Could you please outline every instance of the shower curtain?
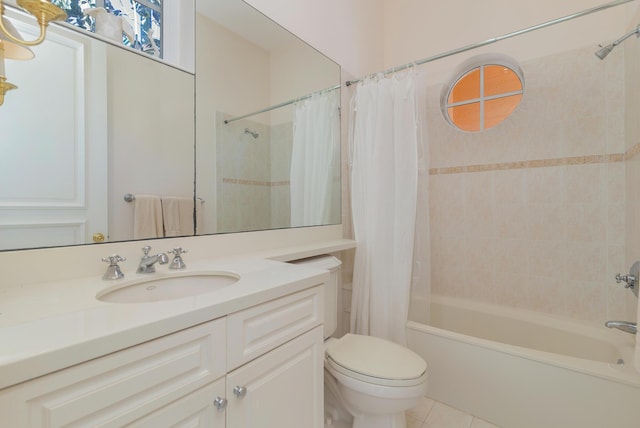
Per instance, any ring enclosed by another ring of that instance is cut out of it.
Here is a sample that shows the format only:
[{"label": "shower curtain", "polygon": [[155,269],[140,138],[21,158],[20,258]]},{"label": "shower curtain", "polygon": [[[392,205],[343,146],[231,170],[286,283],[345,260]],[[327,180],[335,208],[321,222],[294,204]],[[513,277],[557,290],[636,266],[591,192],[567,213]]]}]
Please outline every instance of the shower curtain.
[{"label": "shower curtain", "polygon": [[327,224],[331,222],[331,214],[333,206],[332,190],[334,175],[340,167],[339,156],[339,93],[335,90],[312,95],[312,97],[295,105],[293,129],[293,143],[290,174],[291,227]]},{"label": "shower curtain", "polygon": [[354,233],[357,244],[354,267],[351,319],[351,329],[354,333],[377,336],[406,346],[406,324],[409,306],[412,272],[417,196],[418,162],[418,126],[415,93],[415,72],[411,70],[388,78],[380,77],[366,80],[358,84],[352,103],[353,118],[350,139],[351,197]]}]

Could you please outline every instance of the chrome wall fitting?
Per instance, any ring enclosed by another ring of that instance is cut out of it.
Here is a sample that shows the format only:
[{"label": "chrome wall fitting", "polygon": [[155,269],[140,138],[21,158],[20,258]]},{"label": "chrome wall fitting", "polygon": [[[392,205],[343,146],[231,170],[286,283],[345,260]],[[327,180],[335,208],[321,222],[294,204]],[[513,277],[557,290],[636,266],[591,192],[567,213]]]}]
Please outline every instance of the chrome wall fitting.
[{"label": "chrome wall fitting", "polygon": [[624,275],[617,273],[615,277],[617,283],[625,282],[625,288],[630,288],[636,297],[638,297],[639,291],[638,281],[640,277],[640,261],[636,261],[631,267],[628,275]]},{"label": "chrome wall fitting", "polygon": [[609,328],[614,328],[618,329],[627,333],[634,334],[634,336],[637,332],[637,324],[632,322],[620,321],[607,321],[606,323],[605,321],[605,326]]}]

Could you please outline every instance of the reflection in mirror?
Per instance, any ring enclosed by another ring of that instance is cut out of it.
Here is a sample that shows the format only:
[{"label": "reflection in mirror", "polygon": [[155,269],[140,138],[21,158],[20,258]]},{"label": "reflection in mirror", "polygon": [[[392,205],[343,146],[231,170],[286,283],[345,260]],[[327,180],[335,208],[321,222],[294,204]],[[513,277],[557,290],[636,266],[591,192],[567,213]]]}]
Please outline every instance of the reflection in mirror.
[{"label": "reflection in mirror", "polygon": [[[47,39],[43,44],[32,48],[36,57],[30,61],[6,61],[6,71],[19,88],[8,94],[0,111],[0,127],[3,131],[0,145],[3,155],[0,159],[0,181],[10,185],[0,186],[0,250],[91,243],[94,235],[101,234],[109,241],[133,240],[135,204],[124,202],[124,193],[136,193],[193,197],[194,155],[194,79],[193,75],[59,26],[50,26]],[[38,30],[21,20],[21,15],[7,10],[20,34],[29,35]]]},{"label": "reflection in mirror", "polygon": [[[181,215],[192,222],[188,233],[179,227],[136,229],[135,215],[145,196],[173,196],[194,200],[194,175],[197,183],[197,201],[204,201],[198,213],[198,233],[232,232],[340,222],[339,117],[338,106],[340,74],[340,67],[240,0],[198,0],[197,29],[197,76],[180,70],[194,70],[194,12],[192,0],[163,3],[162,61],[85,30],[70,29],[70,25],[50,25],[46,42],[33,48],[35,59],[28,61],[5,60],[6,74],[19,89],[8,92],[0,109],[0,151],[0,246],[0,250],[63,246],[99,242],[101,234],[107,243],[148,237],[193,234],[193,210]],[[33,20],[8,6],[5,13],[26,39],[34,36]],[[282,103],[287,106],[256,114],[251,113]],[[125,194],[135,195],[135,202],[125,202]],[[177,25],[166,25],[171,16]],[[194,140],[198,156],[194,159]]]},{"label": "reflection in mirror", "polygon": [[159,0],[53,0],[54,4],[64,10],[67,16],[66,26],[72,28],[113,44],[162,59],[166,63],[174,65],[189,71],[193,71],[193,60],[194,42],[193,38],[194,0],[167,1]]},{"label": "reflection in mirror", "polygon": [[197,160],[197,196],[214,203],[203,205],[201,233],[219,233],[340,223],[340,173],[339,94],[340,71],[339,66],[242,1],[198,0],[196,4],[196,16]]}]

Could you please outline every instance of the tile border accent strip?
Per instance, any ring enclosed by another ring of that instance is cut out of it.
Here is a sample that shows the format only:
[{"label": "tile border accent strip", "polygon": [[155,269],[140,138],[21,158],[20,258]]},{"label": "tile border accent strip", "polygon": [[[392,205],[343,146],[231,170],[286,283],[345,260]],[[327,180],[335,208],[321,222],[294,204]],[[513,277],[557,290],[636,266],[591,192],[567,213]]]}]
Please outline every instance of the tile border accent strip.
[{"label": "tile border accent strip", "polygon": [[287,181],[277,181],[273,182],[265,181],[253,180],[241,179],[227,178],[223,178],[223,183],[231,184],[250,185],[265,186],[269,187],[282,186],[290,185],[290,181],[286,180]]},{"label": "tile border accent strip", "polygon": [[634,157],[639,154],[640,154],[640,143],[638,143],[625,152],[625,157],[624,155],[625,160],[628,160]]},{"label": "tile border accent strip", "polygon": [[525,169],[534,168],[573,165],[579,165],[620,162],[625,161],[626,154],[616,154],[593,155],[551,159],[545,159],[525,161],[506,162],[502,163],[484,164],[453,167],[433,168],[429,170],[429,175],[457,174],[460,173],[483,172],[505,170]]}]

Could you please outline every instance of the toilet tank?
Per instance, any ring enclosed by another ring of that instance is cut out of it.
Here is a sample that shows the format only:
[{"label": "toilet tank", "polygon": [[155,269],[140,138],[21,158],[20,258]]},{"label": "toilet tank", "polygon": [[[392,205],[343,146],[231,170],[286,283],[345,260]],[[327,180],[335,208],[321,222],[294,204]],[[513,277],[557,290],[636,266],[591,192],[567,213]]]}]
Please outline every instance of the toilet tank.
[{"label": "toilet tank", "polygon": [[325,255],[292,261],[291,263],[303,265],[316,268],[328,270],[330,273],[330,279],[325,283],[324,292],[325,301],[324,308],[324,335],[325,339],[331,336],[337,330],[338,312],[338,302],[339,280],[341,261],[333,256]]}]

